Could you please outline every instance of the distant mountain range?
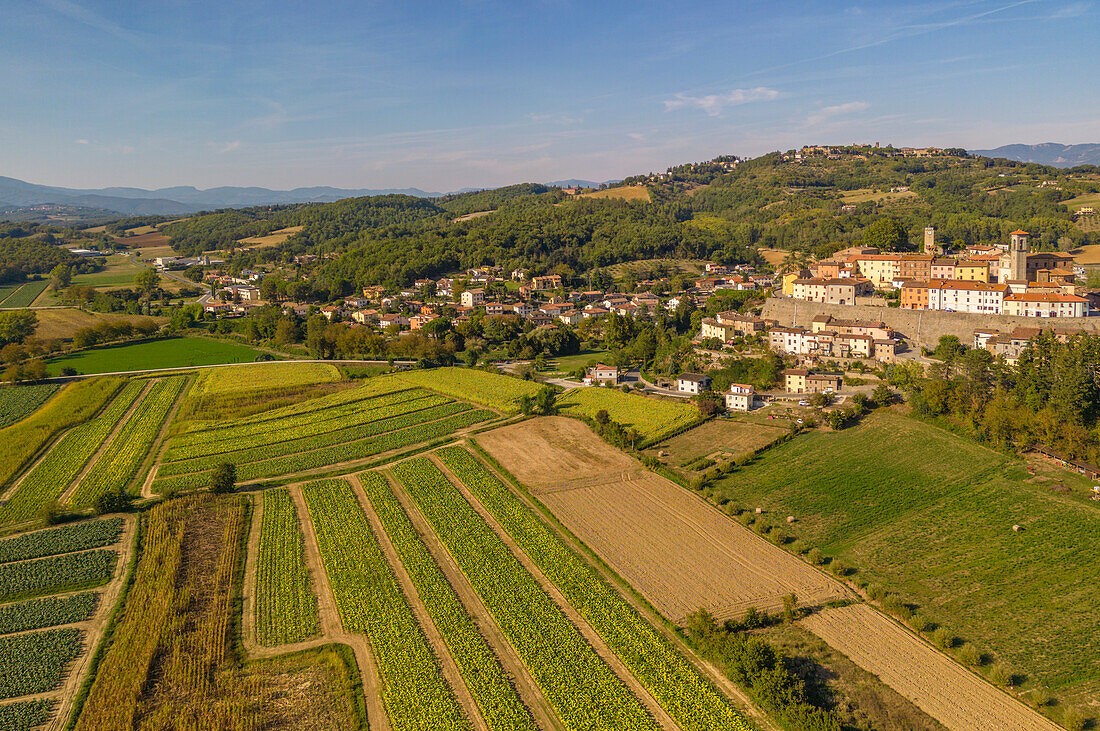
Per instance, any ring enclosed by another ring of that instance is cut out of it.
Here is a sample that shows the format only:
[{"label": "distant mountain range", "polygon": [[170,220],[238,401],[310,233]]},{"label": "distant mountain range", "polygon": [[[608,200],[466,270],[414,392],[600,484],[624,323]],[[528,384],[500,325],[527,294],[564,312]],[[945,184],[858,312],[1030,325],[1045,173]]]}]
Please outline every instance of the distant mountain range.
[{"label": "distant mountain range", "polygon": [[46,205],[75,209],[92,209],[115,215],[183,215],[209,209],[316,202],[330,202],[345,198],[395,193],[423,197],[435,197],[442,194],[426,192],[416,188],[396,189],[345,189],[321,186],[282,191],[256,187],[223,187],[201,190],[187,185],[153,190],[122,187],[95,189],[76,189],[39,185],[0,176],[0,212],[11,211]]},{"label": "distant mountain range", "polygon": [[971,154],[997,158],[1004,158],[1029,163],[1036,163],[1058,167],[1073,167],[1079,165],[1100,165],[1100,144],[1093,143],[1087,144],[1065,145],[1054,143],[1044,143],[1036,145],[1012,144],[989,150],[969,150]]}]

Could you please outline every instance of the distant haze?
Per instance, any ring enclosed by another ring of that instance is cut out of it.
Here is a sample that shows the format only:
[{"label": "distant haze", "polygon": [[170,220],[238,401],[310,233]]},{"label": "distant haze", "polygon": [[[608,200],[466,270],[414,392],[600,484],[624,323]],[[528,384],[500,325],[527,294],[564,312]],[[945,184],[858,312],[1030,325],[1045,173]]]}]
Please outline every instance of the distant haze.
[{"label": "distant haze", "polygon": [[1100,144],[1093,143],[1085,144],[1066,145],[1054,143],[1031,144],[1011,144],[988,150],[969,150],[971,154],[1014,160],[1027,163],[1036,163],[1060,167],[1072,167],[1080,165],[1100,165]]}]

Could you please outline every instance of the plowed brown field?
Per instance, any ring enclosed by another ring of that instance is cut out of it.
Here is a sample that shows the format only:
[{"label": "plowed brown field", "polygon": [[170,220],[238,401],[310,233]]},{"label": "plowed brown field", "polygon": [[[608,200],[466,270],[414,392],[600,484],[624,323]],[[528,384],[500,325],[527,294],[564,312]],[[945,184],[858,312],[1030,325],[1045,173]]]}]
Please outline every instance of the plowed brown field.
[{"label": "plowed brown field", "polygon": [[637,462],[598,439],[582,422],[558,416],[527,421],[476,436],[477,441],[506,469],[528,486],[562,523],[670,619],[681,624],[687,614],[703,606],[720,619],[740,617],[749,606],[771,610],[782,606],[782,596],[794,593],[802,605],[815,605],[852,596],[842,585],[736,523],[693,494],[671,482],[642,468]]},{"label": "plowed brown field", "polygon": [[869,606],[860,604],[825,610],[801,621],[803,625],[837,650],[896,690],[949,729],[965,729],[969,731],[1057,731],[1060,727],[971,673]]}]

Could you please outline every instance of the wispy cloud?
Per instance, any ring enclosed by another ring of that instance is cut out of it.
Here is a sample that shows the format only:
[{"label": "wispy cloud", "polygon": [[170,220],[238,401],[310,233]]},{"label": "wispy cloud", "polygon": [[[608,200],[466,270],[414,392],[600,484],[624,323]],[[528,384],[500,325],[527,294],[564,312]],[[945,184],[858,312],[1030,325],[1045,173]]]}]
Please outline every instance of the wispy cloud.
[{"label": "wispy cloud", "polygon": [[677,93],[673,99],[663,101],[666,111],[672,111],[682,109],[699,109],[711,116],[719,116],[726,106],[735,106],[753,102],[772,101],[782,96],[779,91],[764,87],[757,87],[749,89],[734,89],[723,94],[713,94],[701,96],[694,96],[684,93]]},{"label": "wispy cloud", "polygon": [[1048,16],[1051,19],[1070,19],[1080,17],[1088,13],[1092,6],[1090,2],[1073,2],[1055,11]]},{"label": "wispy cloud", "polygon": [[74,143],[80,145],[89,145],[90,141],[89,140],[84,138],[82,138],[74,140]]},{"label": "wispy cloud", "polygon": [[38,0],[41,4],[75,21],[128,42],[133,42],[139,39],[138,35],[109,20],[89,9],[68,0]]},{"label": "wispy cloud", "polygon": [[841,104],[824,107],[809,115],[806,120],[806,125],[811,126],[816,126],[836,117],[847,115],[865,110],[869,108],[870,104],[864,101],[854,101]]},{"label": "wispy cloud", "polygon": [[217,146],[217,151],[219,154],[223,154],[237,150],[241,147],[241,142],[238,140],[234,140]]}]

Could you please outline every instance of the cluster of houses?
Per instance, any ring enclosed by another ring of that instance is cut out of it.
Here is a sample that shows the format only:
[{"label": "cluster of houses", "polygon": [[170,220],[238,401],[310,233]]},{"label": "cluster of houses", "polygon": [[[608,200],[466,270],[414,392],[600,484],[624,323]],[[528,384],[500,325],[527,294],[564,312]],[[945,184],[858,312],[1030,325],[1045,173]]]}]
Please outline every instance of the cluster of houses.
[{"label": "cluster of houses", "polygon": [[925,230],[925,254],[882,254],[874,247],[851,247],[815,264],[809,271],[790,273],[783,277],[783,294],[792,298],[827,304],[852,305],[878,291],[898,291],[902,308],[985,314],[1000,314],[1024,317],[1088,317],[1092,310],[1092,301],[1078,285],[1071,255],[1057,252],[1029,252],[1028,232],[1014,231],[1006,247],[970,246],[964,256],[946,257],[939,255],[933,227]]},{"label": "cluster of houses", "polygon": [[870,359],[885,363],[893,363],[900,348],[899,341],[893,329],[878,321],[846,320],[836,319],[828,315],[817,315],[811,322],[811,328],[774,326],[769,329],[768,340],[771,349],[780,354],[801,356],[805,364],[825,359],[843,361]]},{"label": "cluster of houses", "polygon": [[1082,332],[1074,329],[1060,328],[1016,327],[1010,333],[991,328],[980,328],[975,330],[973,334],[973,347],[977,349],[985,349],[997,356],[1002,356],[1009,365],[1015,365],[1020,355],[1032,341],[1042,333],[1047,332],[1063,343],[1068,342],[1070,338]]}]

